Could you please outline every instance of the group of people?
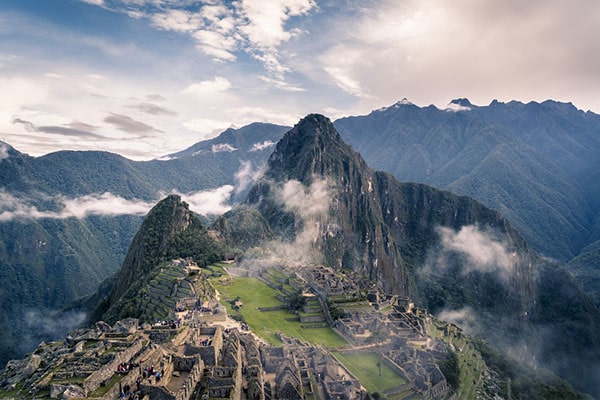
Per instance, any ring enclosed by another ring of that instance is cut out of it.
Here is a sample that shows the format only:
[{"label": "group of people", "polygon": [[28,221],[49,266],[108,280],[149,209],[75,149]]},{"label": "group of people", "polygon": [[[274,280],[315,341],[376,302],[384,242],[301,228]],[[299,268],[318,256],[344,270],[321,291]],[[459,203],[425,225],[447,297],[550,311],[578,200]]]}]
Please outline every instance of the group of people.
[{"label": "group of people", "polygon": [[135,364],[130,362],[128,363],[123,363],[119,364],[117,368],[117,372],[124,373],[126,373],[134,369],[135,368],[139,367],[139,364]]},{"label": "group of people", "polygon": [[[148,384],[152,384],[153,377],[155,383],[159,383],[164,376],[164,368],[159,371],[155,369],[154,365],[150,365],[152,366],[141,369],[141,375],[136,378],[136,390],[134,390],[127,384],[122,387],[120,391],[119,399],[124,400],[137,400],[141,398],[141,385],[143,381],[148,380]],[[139,367],[139,364],[136,365],[132,363],[126,363],[118,365],[117,371],[125,373],[135,368]]]},{"label": "group of people", "polygon": [[150,366],[152,367],[145,367],[143,370],[142,375],[142,379],[148,379],[148,383],[152,385],[152,377],[156,378],[155,379],[155,383],[159,383],[161,379],[164,375],[164,368],[159,371],[155,370],[154,365]]}]

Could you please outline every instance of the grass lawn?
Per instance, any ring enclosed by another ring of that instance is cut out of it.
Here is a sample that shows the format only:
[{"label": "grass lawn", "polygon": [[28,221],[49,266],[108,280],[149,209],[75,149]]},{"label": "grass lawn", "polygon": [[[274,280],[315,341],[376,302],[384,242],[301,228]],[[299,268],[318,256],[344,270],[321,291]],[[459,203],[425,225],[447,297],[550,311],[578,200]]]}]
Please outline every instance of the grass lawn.
[{"label": "grass lawn", "polygon": [[234,277],[230,284],[223,285],[217,280],[212,280],[213,284],[221,294],[221,302],[227,307],[230,314],[234,314],[229,301],[239,297],[243,304],[239,311],[254,333],[261,337],[270,344],[277,345],[281,343],[276,336],[276,332],[280,332],[287,336],[296,337],[311,344],[332,347],[344,346],[348,343],[328,327],[309,329],[303,329],[299,321],[289,321],[285,319],[297,317],[286,310],[281,310],[262,312],[257,309],[261,307],[275,307],[284,304],[274,296],[276,291],[258,279],[245,277]]},{"label": "grass lawn", "polygon": [[[381,392],[387,389],[399,386],[408,382],[405,378],[399,375],[383,362],[379,359],[378,355],[374,353],[364,354],[342,354],[339,352],[334,352],[335,357],[354,374],[354,375],[369,392]],[[377,365],[378,362],[381,362],[381,376],[379,376],[379,369]]]}]

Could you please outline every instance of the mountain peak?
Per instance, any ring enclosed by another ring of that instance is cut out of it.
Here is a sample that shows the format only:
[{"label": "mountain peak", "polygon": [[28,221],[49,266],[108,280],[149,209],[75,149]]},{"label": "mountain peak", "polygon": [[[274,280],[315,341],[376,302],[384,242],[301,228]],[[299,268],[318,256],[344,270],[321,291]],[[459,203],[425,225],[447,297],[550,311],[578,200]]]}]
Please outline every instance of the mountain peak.
[{"label": "mountain peak", "polygon": [[456,98],[458,99],[454,99],[448,104],[453,104],[458,105],[464,107],[473,107],[473,104],[466,98]]},{"label": "mountain peak", "polygon": [[101,316],[101,319],[112,321],[126,317],[140,318],[144,313],[144,305],[137,300],[141,291],[150,284],[150,280],[157,275],[161,263],[180,258],[190,258],[200,266],[220,260],[221,248],[210,236],[197,217],[192,214],[187,203],[183,201],[179,195],[172,194],[163,199],[150,210],[133,240],[110,296],[95,312],[94,318]]},{"label": "mountain peak", "polygon": [[307,183],[311,181],[313,175],[328,175],[336,168],[337,160],[344,155],[354,154],[353,150],[344,142],[329,118],[319,114],[309,114],[301,120],[289,131],[285,135],[277,145],[275,150],[269,159],[268,164],[267,177],[276,180],[296,179]]}]

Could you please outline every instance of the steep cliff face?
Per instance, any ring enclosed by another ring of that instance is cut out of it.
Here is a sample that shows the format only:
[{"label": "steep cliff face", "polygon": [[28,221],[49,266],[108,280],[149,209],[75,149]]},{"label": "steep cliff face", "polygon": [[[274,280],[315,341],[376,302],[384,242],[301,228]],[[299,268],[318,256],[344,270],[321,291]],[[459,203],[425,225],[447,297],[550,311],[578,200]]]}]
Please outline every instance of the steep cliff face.
[{"label": "steep cliff face", "polygon": [[[260,222],[268,227],[257,231],[271,230],[273,236],[263,245],[275,248],[297,248],[292,254],[340,268],[352,268],[374,280],[389,293],[412,296],[418,303],[444,318],[458,321],[473,333],[485,337],[493,344],[523,359],[536,362],[557,372],[583,390],[599,394],[600,345],[594,331],[600,327],[600,315],[578,287],[563,270],[538,256],[500,214],[469,198],[421,184],[399,182],[389,174],[373,171],[358,154],[343,142],[327,118],[319,115],[308,115],[284,136],[269,159],[265,174],[250,191],[243,207],[245,213],[254,210],[261,215]],[[254,229],[245,224],[235,233],[241,237],[249,237]],[[222,235],[230,237],[236,225],[222,220],[217,225],[231,227]],[[234,209],[224,220],[241,212]]]},{"label": "steep cliff face", "polygon": [[289,242],[304,245],[304,254],[312,253],[319,261],[332,266],[355,269],[386,287],[391,292],[408,295],[408,284],[404,263],[382,216],[375,173],[366,164],[361,156],[344,143],[330,121],[324,116],[313,114],[306,117],[284,136],[269,159],[267,169],[264,175],[251,190],[246,200],[246,205],[254,206],[264,216],[275,235]]},{"label": "steep cliff face", "polygon": [[192,214],[185,202],[178,195],[170,195],[155,206],[147,215],[139,231],[135,236],[110,294],[97,308],[93,314],[92,319],[102,319],[113,322],[121,318],[132,317],[139,318],[143,313],[143,293],[150,281],[157,276],[160,263],[174,259],[190,257],[201,266],[206,264],[218,261],[222,255],[222,248],[210,236],[197,217]]}]

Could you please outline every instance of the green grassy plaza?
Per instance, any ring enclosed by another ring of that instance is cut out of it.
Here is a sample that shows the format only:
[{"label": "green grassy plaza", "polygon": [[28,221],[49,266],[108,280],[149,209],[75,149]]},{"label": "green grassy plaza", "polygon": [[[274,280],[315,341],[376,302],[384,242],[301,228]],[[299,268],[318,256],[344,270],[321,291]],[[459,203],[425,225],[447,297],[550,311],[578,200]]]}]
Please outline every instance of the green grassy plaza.
[{"label": "green grassy plaza", "polygon": [[[365,354],[343,354],[339,352],[333,352],[334,356],[354,375],[369,392],[381,392],[387,389],[394,388],[408,382],[406,379],[400,376],[381,360],[378,355],[373,353]],[[381,375],[379,375],[379,371],[378,362],[381,366]]]},{"label": "green grassy plaza", "polygon": [[[265,311],[260,312],[259,308],[277,307],[284,304],[275,297],[276,291],[258,279],[245,277],[234,277],[230,280],[212,279],[212,283],[221,295],[221,303],[226,306],[230,315],[240,314],[252,330],[256,334],[270,344],[277,345],[282,343],[275,334],[280,331],[284,336],[295,337],[314,345],[320,345],[328,347],[338,347],[347,345],[347,342],[328,327],[305,329],[299,321],[289,321],[297,316],[285,310]],[[238,297],[243,304],[237,311],[232,309],[230,301]]]}]

